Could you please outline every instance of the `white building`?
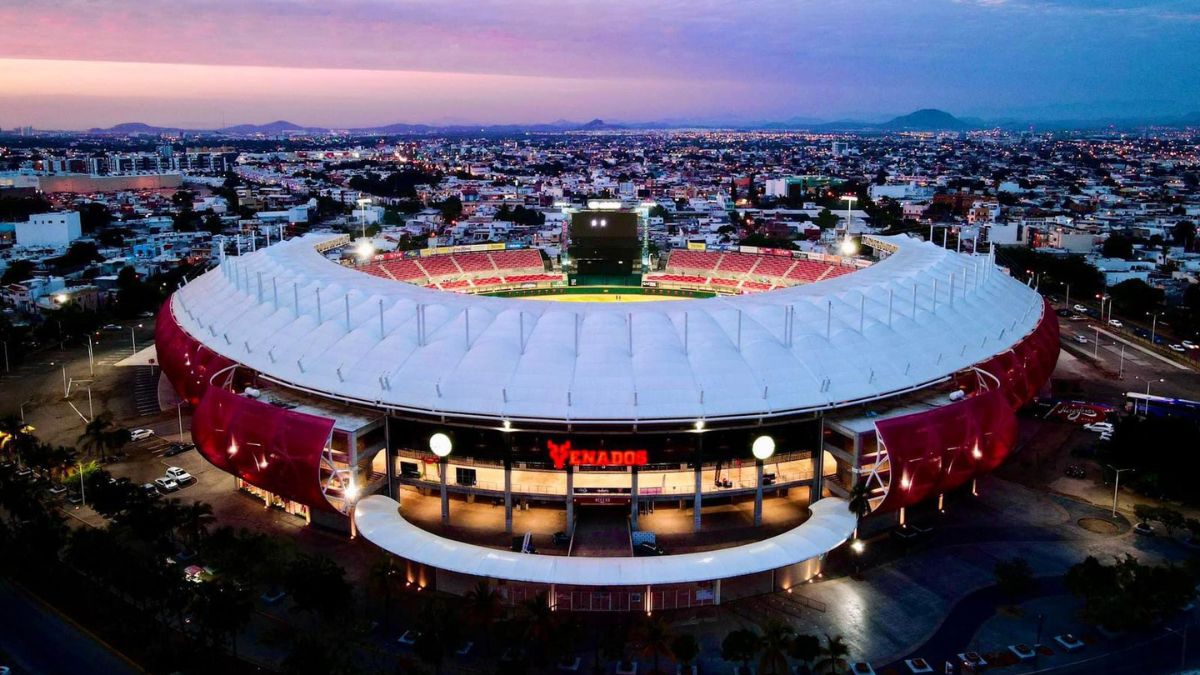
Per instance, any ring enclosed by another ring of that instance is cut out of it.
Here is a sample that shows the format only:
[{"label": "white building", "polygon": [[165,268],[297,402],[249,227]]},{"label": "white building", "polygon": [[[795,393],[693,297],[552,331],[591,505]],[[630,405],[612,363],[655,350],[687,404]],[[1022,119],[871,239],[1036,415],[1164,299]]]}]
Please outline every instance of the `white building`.
[{"label": "white building", "polygon": [[31,215],[29,221],[16,224],[16,246],[43,246],[61,248],[65,248],[73,241],[81,236],[81,226],[79,212],[52,212]]}]

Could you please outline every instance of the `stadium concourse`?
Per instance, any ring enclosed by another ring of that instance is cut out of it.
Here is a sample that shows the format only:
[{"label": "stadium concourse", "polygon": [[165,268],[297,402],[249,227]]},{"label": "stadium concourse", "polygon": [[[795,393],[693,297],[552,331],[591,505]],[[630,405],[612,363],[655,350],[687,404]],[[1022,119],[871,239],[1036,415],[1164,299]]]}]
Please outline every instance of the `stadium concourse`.
[{"label": "stadium concourse", "polygon": [[498,249],[337,264],[350,256],[348,237],[312,234],[228,260],[175,293],[158,319],[157,348],[164,375],[195,408],[193,436],[206,459],[236,477],[237,487],[319,525],[350,530],[405,561],[410,582],[461,594],[482,577],[497,580],[508,603],[545,591],[556,609],[645,610],[702,605],[794,586],[818,574],[826,554],[850,538],[858,521],[847,505],[853,493],[865,494],[874,518],[903,518],[905,507],[962,488],[1003,462],[1016,438],[1016,412],[1045,385],[1058,357],[1058,321],[1036,292],[1006,275],[988,255],[964,255],[909,237],[863,237],[863,256],[849,259],[792,252],[671,251],[663,270],[646,274],[631,295],[671,297],[675,302],[539,302],[536,296],[606,295],[606,289],[574,289],[540,251]]}]

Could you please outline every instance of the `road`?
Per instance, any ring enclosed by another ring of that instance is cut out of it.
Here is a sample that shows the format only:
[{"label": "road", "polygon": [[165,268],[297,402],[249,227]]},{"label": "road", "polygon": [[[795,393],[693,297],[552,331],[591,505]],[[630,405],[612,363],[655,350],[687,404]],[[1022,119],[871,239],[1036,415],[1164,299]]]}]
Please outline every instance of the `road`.
[{"label": "road", "polygon": [[14,675],[29,674],[45,675],[89,673],[95,675],[130,675],[142,672],[123,657],[45,605],[4,581],[0,581],[0,648],[12,659],[11,663],[1,664],[12,667]]}]

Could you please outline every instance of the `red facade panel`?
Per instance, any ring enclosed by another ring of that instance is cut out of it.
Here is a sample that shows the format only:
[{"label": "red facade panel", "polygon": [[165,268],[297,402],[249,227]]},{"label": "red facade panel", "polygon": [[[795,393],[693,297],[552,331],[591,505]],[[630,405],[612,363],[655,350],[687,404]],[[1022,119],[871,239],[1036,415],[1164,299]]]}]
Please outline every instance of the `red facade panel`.
[{"label": "red facade panel", "polygon": [[320,461],[333,427],[332,419],[293,412],[236,394],[208,383],[215,373],[235,363],[203,345],[181,328],[172,315],[170,301],[159,314],[156,326],[156,349],[160,366],[179,394],[195,407],[191,434],[199,452],[215,466],[260,488],[316,509],[334,510],[320,489]]},{"label": "red facade panel", "polygon": [[876,425],[880,441],[886,447],[890,464],[890,484],[887,495],[877,510],[885,512],[914,504],[934,495],[959,487],[978,475],[992,471],[1004,461],[1016,441],[1017,433],[1016,410],[1031,401],[1048,380],[1057,362],[1059,347],[1059,329],[1056,316],[1047,303],[1036,329],[1008,351],[979,365],[998,378],[1000,386],[933,410],[879,421]]}]

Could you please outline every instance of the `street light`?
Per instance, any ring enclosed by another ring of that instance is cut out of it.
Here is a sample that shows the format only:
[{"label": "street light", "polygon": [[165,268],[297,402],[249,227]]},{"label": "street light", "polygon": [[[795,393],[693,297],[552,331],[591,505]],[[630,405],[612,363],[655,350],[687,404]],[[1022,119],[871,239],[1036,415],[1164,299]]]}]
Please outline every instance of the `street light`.
[{"label": "street light", "polygon": [[1112,516],[1115,519],[1117,515],[1119,482],[1121,473],[1127,471],[1133,471],[1137,470],[1133,468],[1117,469],[1110,465],[1106,465],[1109,469],[1113,470],[1115,474]]},{"label": "street light", "polygon": [[[131,341],[132,353],[135,354],[137,353],[136,344],[135,329],[134,325],[130,327],[131,335]],[[139,329],[144,326],[140,323],[135,326]]]},{"label": "street light", "polygon": [[447,471],[448,467],[446,459],[450,454],[453,446],[451,438],[446,433],[438,432],[430,436],[429,443],[430,450],[439,458],[441,513],[443,526],[449,524],[449,507],[447,487]]},{"label": "street light", "polygon": [[861,573],[860,564],[862,555],[865,550],[865,543],[860,539],[856,538],[851,542],[850,547],[854,554],[855,564],[855,576],[858,577]]},{"label": "street light", "polygon": [[764,461],[770,458],[773,454],[775,450],[775,443],[772,437],[764,435],[755,439],[752,445],[752,453],[755,458],[760,461]]}]

